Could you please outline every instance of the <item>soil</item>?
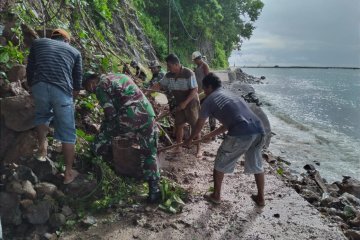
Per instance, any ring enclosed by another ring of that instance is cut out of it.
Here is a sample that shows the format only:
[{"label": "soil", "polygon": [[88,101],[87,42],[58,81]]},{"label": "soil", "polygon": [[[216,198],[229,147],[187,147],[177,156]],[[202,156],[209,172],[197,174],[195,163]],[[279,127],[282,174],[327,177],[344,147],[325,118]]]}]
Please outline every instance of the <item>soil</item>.
[{"label": "soil", "polygon": [[250,196],[257,192],[253,176],[242,174],[243,168],[240,161],[234,173],[225,175],[223,186],[222,201],[221,205],[215,205],[205,200],[203,196],[212,186],[212,174],[213,164],[217,149],[222,140],[218,138],[215,142],[203,144],[205,153],[203,158],[197,159],[194,155],[196,149],[183,149],[183,153],[174,156],[167,152],[162,154],[160,165],[164,175],[175,181],[188,191],[190,195],[182,212],[177,214],[170,214],[158,209],[157,205],[149,205],[144,202],[137,205],[121,207],[110,211],[104,216],[96,216],[97,223],[88,228],[79,229],[69,232],[62,233],[60,239],[72,240],[87,239],[215,239],[292,239],[346,239],[337,223],[331,222],[306,201],[291,188],[286,186],[270,165],[265,162],[266,184],[265,192],[266,200],[266,207],[256,207]]}]

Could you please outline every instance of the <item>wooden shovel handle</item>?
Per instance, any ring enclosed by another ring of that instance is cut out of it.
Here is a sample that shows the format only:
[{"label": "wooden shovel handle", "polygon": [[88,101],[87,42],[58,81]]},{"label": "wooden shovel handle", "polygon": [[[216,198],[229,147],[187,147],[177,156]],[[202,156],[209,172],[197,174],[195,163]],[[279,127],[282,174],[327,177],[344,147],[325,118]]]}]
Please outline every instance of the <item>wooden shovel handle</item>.
[{"label": "wooden shovel handle", "polygon": [[[185,143],[183,142],[181,143],[180,143],[169,146],[161,148],[158,149],[158,152],[160,152],[172,149],[173,148],[182,146]],[[202,142],[203,140],[204,142],[204,139],[200,139],[198,140],[192,141],[192,144],[197,144]]]}]

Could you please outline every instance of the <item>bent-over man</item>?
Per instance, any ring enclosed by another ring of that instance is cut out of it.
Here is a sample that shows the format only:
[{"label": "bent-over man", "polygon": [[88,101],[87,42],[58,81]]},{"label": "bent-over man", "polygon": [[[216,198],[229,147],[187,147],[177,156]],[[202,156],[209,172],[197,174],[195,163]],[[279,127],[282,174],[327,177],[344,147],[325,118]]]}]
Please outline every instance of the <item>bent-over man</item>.
[{"label": "bent-over man", "polygon": [[205,138],[210,138],[226,131],[228,132],[224,140],[218,150],[215,161],[213,173],[214,185],[214,192],[206,197],[213,203],[220,203],[221,199],[221,188],[224,174],[233,172],[237,161],[241,155],[245,154],[245,159],[244,172],[248,174],[254,174],[258,192],[257,195],[252,195],[252,198],[258,206],[265,206],[264,193],[264,172],[262,164],[262,156],[261,152],[263,144],[264,130],[262,123],[256,115],[250,109],[244,100],[230,92],[222,89],[220,79],[214,74],[210,72],[203,80],[203,87],[205,95],[207,96],[202,105],[199,119],[197,122],[195,130],[184,144],[189,145],[201,130],[206,120],[210,116],[215,117],[223,126],[208,134]]},{"label": "bent-over man", "polygon": [[104,111],[105,118],[101,126],[100,132],[96,138],[95,143],[95,149],[96,153],[103,155],[111,151],[111,145],[113,137],[124,136],[130,140],[136,140],[140,147],[140,156],[142,163],[144,179],[149,183],[149,191],[148,202],[153,203],[158,202],[161,197],[161,193],[159,189],[159,180],[160,176],[156,161],[157,156],[158,130],[155,120],[155,113],[150,103],[138,87],[131,78],[123,74],[114,73],[99,76],[93,73],[88,73],[83,82],[83,87],[88,91],[96,94],[98,100]]}]

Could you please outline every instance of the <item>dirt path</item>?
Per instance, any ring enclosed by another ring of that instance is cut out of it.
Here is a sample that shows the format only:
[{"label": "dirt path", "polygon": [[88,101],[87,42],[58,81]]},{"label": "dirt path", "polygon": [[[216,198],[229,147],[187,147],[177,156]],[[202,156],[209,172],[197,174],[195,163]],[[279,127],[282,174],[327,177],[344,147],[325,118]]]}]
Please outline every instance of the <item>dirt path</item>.
[{"label": "dirt path", "polygon": [[266,240],[271,239],[293,240],[298,239],[346,239],[338,227],[326,220],[323,216],[292,189],[288,187],[272,171],[270,166],[266,164],[266,197],[267,205],[263,208],[259,208],[251,201],[250,196],[256,189],[253,177],[242,174],[243,169],[239,163],[234,174],[226,175],[224,180],[223,201],[221,205],[215,206],[204,200],[203,195],[212,185],[212,172],[214,156],[221,140],[205,146],[206,156],[201,159],[197,159],[191,154],[194,150],[184,149],[185,153],[175,159],[167,155],[161,163],[162,169],[169,171],[171,177],[191,192],[191,196],[182,213],[173,215],[160,211],[154,206],[149,207],[145,204],[132,206],[117,210],[102,220],[98,221],[97,225],[86,230],[67,233],[59,239],[71,240],[86,239],[156,239],[160,240],[179,239],[260,239]]}]

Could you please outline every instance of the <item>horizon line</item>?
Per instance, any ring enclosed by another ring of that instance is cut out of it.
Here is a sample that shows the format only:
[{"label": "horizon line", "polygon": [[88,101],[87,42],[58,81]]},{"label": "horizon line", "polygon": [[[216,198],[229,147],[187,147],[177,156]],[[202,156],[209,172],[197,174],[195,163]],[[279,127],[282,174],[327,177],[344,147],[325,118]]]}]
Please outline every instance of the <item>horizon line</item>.
[{"label": "horizon line", "polygon": [[310,68],[327,69],[360,69],[360,67],[349,67],[331,66],[296,66],[298,65],[290,66],[283,66],[279,65],[267,66],[254,66],[248,65],[250,66],[244,65],[240,66],[235,66],[233,67],[251,68]]}]

